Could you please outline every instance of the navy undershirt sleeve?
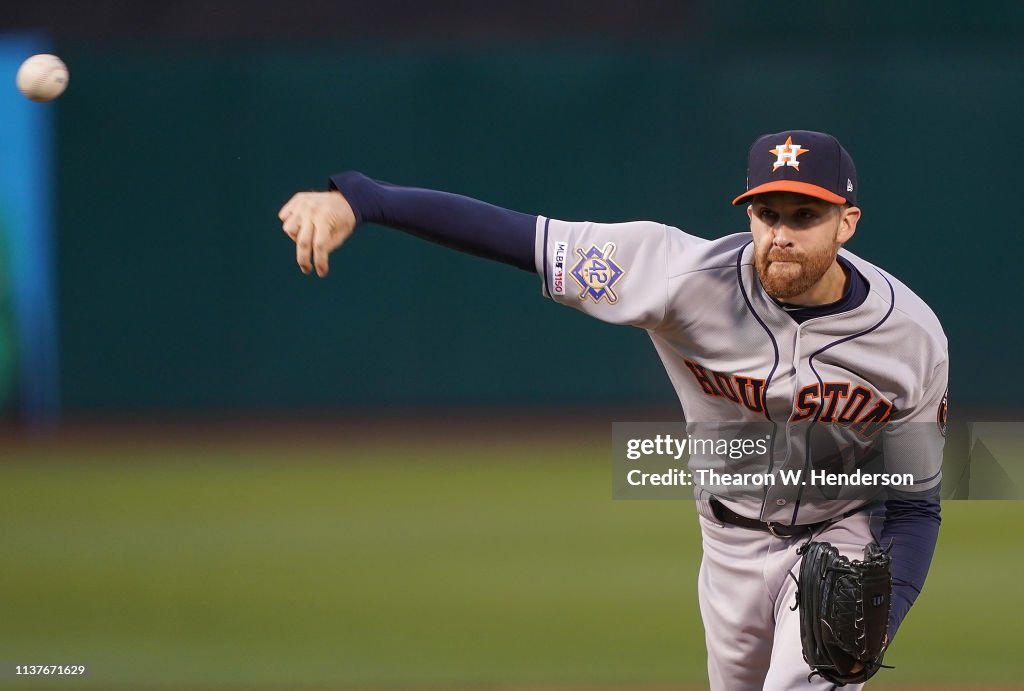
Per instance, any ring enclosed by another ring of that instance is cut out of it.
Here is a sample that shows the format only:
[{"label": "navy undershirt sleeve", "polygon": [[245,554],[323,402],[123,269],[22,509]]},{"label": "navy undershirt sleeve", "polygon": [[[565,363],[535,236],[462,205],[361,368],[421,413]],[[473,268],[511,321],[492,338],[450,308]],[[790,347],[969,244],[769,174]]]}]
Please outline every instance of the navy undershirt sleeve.
[{"label": "navy undershirt sleeve", "polygon": [[940,513],[940,502],[935,491],[928,499],[890,499],[885,502],[886,513],[879,543],[884,548],[891,547],[893,585],[888,632],[890,642],[923,587],[934,552],[941,520]]},{"label": "navy undershirt sleeve", "polygon": [[398,186],[373,180],[358,172],[350,171],[330,176],[330,186],[343,194],[355,212],[357,223],[374,223],[398,229],[439,244],[470,254],[505,263],[527,271],[536,271],[535,256],[536,216],[509,210],[467,197],[438,191]]}]

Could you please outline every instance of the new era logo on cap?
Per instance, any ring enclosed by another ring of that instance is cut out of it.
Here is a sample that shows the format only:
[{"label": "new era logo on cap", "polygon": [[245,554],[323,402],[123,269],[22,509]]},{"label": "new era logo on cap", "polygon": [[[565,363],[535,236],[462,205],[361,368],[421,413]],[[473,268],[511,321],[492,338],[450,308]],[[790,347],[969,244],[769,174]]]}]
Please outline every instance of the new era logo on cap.
[{"label": "new era logo on cap", "polygon": [[851,157],[835,138],[825,133],[802,130],[793,130],[759,137],[753,144],[749,152],[747,174],[747,190],[732,202],[739,205],[758,194],[776,191],[792,192],[815,197],[836,204],[848,203],[856,204],[856,171]]}]

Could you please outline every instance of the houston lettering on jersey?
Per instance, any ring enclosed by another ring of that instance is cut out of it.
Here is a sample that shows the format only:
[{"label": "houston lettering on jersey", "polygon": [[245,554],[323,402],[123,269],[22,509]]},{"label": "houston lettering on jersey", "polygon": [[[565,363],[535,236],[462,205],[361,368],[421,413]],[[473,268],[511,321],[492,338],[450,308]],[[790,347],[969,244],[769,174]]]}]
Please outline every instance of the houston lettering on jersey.
[{"label": "houston lettering on jersey", "polygon": [[764,403],[764,394],[765,380],[761,379],[738,375],[730,375],[713,371],[709,371],[702,366],[689,360],[683,360],[694,376],[705,394],[712,396],[721,396],[745,407],[752,412],[761,413],[765,412]]},{"label": "houston lettering on jersey", "polygon": [[[843,425],[866,437],[874,436],[888,422],[895,410],[895,406],[883,397],[875,394],[867,387],[846,382],[825,382],[807,385],[800,389],[796,396],[790,422],[798,422],[813,418],[820,422]],[[698,363],[685,359],[685,363],[704,393],[709,396],[723,397],[756,413],[765,413],[765,380],[752,377],[709,370]]]},{"label": "houston lettering on jersey", "polygon": [[805,386],[797,394],[794,412],[789,421],[794,422],[808,419],[816,414],[819,422],[842,424],[849,427],[861,435],[869,437],[877,433],[890,419],[895,409],[893,404],[881,396],[876,396],[867,388],[861,385],[854,385],[849,382],[825,382],[820,385],[816,383]]}]

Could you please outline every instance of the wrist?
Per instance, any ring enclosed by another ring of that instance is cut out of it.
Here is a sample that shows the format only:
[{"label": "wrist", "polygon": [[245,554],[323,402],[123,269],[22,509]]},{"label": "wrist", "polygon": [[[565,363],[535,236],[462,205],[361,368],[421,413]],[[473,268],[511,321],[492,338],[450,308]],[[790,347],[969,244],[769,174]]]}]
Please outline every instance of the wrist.
[{"label": "wrist", "polygon": [[329,176],[328,190],[340,193],[351,209],[355,219],[355,227],[365,222],[373,222],[377,220],[373,211],[376,207],[373,198],[373,181],[358,171],[347,171]]}]

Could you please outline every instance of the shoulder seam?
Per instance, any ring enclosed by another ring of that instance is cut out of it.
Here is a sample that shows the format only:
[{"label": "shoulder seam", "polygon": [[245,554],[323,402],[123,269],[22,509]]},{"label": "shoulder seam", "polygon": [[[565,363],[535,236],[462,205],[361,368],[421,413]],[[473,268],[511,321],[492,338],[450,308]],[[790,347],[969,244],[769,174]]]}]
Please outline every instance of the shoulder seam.
[{"label": "shoulder seam", "polygon": [[944,334],[940,335],[935,333],[920,321],[912,314],[898,306],[894,305],[894,310],[904,317],[907,321],[911,323],[920,331],[944,353],[948,352],[948,341],[946,341]]},{"label": "shoulder seam", "polygon": [[734,270],[735,266],[731,265],[722,266],[700,267],[685,270],[675,274],[668,276],[669,280],[690,274],[708,271],[719,270],[721,269]]}]

